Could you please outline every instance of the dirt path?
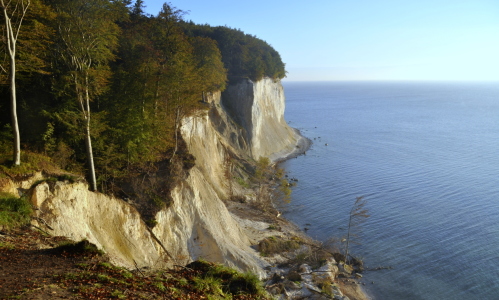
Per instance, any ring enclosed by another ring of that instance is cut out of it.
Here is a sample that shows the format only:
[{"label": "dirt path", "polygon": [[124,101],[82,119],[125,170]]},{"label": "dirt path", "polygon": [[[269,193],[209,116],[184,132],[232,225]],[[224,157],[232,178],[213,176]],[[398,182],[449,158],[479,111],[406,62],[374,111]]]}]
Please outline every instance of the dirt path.
[{"label": "dirt path", "polygon": [[88,260],[87,258],[57,253],[52,247],[66,240],[65,238],[55,237],[48,237],[37,231],[26,228],[13,231],[0,231],[0,298],[4,299],[8,297],[17,296],[23,299],[68,299],[72,293],[58,287],[54,275],[59,275],[75,270],[75,264]]}]

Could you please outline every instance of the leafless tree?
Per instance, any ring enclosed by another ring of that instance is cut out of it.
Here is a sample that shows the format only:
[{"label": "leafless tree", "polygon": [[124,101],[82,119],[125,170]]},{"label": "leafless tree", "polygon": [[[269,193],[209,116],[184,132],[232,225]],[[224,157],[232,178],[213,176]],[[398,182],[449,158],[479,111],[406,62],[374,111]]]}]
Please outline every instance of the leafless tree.
[{"label": "leafless tree", "polygon": [[360,225],[369,217],[368,211],[365,207],[367,202],[362,195],[356,198],[356,200],[350,211],[349,216],[348,230],[347,232],[345,248],[345,263],[348,263],[349,259],[349,249],[350,243],[354,243],[358,242],[355,239],[360,229]]},{"label": "leafless tree", "polygon": [[2,66],[0,66],[2,71],[8,72],[9,77],[11,112],[11,119],[14,138],[14,148],[13,157],[14,165],[20,165],[21,161],[20,156],[20,135],[18,123],[17,112],[16,85],[16,45],[23,20],[26,14],[31,1],[29,0],[0,0],[0,8],[2,9],[4,22],[4,28],[3,33],[6,38],[6,46],[9,59],[9,66],[8,71]]}]

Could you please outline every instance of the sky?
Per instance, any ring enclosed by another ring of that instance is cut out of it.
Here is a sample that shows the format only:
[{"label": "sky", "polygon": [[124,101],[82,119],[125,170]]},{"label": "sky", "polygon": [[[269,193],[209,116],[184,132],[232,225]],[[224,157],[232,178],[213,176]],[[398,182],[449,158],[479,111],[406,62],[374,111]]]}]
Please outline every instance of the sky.
[{"label": "sky", "polygon": [[[279,52],[288,72],[285,81],[375,80],[433,80],[456,81],[499,81],[499,0],[310,0],[306,1],[284,0],[253,0],[249,1],[219,0],[171,0],[171,5],[186,12],[184,19],[200,24],[209,24],[213,26],[226,26],[238,29],[266,41]],[[155,15],[159,12],[165,0],[144,0],[146,12]]]}]

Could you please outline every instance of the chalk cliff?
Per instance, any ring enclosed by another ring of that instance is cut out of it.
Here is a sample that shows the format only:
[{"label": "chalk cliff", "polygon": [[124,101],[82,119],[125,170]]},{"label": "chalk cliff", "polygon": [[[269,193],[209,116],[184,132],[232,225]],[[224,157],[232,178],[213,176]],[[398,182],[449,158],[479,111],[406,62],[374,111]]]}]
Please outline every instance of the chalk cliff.
[{"label": "chalk cliff", "polygon": [[284,118],[285,102],[285,97],[283,88],[280,82],[274,82],[271,78],[266,78],[255,83],[250,80],[245,80],[235,85],[229,86],[222,96],[222,103],[230,117],[244,129],[244,136],[249,148],[249,155],[255,159],[261,157],[268,157],[274,160],[281,158],[294,151],[297,141],[299,137],[293,129],[288,126]]},{"label": "chalk cliff", "polygon": [[[128,267],[142,266],[157,267],[167,264],[181,264],[200,258],[229,265],[244,270],[261,274],[265,263],[251,246],[251,242],[240,224],[241,219],[231,215],[223,202],[229,195],[226,171],[228,157],[248,162],[261,156],[269,157],[274,160],[294,152],[301,138],[298,133],[287,125],[284,119],[284,93],[280,82],[266,78],[258,82],[247,80],[230,87],[223,93],[215,93],[208,96],[209,110],[184,119],[181,131],[190,153],[196,157],[196,164],[189,172],[189,176],[171,191],[172,204],[156,214],[158,224],[152,229],[148,228],[133,205],[121,199],[90,191],[85,183],[58,182],[54,183],[42,182],[31,190],[32,204],[37,208],[38,226],[49,228],[52,235],[63,235],[75,240],[87,239],[106,251],[115,263]],[[13,190],[13,186],[21,187],[21,183],[10,182],[8,186]]]}]

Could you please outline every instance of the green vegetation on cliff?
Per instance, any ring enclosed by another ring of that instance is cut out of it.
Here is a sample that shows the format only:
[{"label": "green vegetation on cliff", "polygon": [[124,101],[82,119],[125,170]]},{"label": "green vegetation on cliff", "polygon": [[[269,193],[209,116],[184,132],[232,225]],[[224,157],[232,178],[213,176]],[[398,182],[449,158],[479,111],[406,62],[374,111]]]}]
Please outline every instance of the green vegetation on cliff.
[{"label": "green vegetation on cliff", "polygon": [[207,37],[217,41],[219,47],[222,54],[222,59],[228,71],[229,81],[236,82],[242,78],[249,78],[252,80],[257,81],[265,77],[269,77],[275,79],[282,79],[286,75],[285,65],[282,61],[279,53],[266,42],[242,31],[224,26],[212,27],[209,25],[198,25],[191,22],[181,24],[188,35],[196,37]]},{"label": "green vegetation on cliff", "polygon": [[[149,200],[142,207],[144,211],[150,211],[167,204],[164,200],[159,200],[174,183],[183,178],[195,162],[179,136],[179,129],[183,117],[208,108],[204,97],[210,93],[224,89],[228,81],[236,81],[243,77],[258,80],[265,76],[279,79],[285,76],[284,66],[278,53],[264,41],[235,29],[188,23],[183,20],[184,12],[166,3],[155,17],[143,12],[143,1],[117,0],[74,1],[52,0],[12,0],[2,7],[2,32],[0,74],[0,162],[5,165],[15,164],[17,135],[19,131],[22,151],[44,154],[62,168],[71,172],[85,175],[92,189],[114,193],[124,197]],[[6,35],[10,23],[20,25],[14,64],[9,58],[11,35]],[[18,106],[14,118],[11,110],[12,104]],[[16,73],[15,86],[11,78]],[[13,102],[12,93],[17,92]]]}]

